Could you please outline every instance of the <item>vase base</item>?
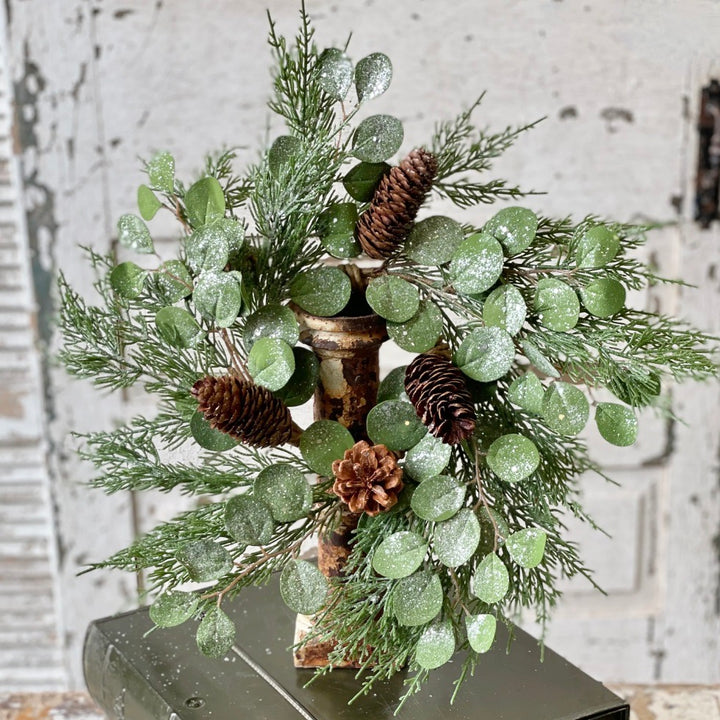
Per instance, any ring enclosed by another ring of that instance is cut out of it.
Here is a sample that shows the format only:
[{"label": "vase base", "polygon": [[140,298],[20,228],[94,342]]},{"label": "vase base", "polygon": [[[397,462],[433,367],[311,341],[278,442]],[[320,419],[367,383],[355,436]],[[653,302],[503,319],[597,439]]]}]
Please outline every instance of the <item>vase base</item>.
[{"label": "vase base", "polygon": [[[299,613],[296,617],[294,639],[295,649],[293,653],[293,660],[295,668],[314,668],[325,667],[330,664],[329,656],[336,646],[336,642],[328,638],[319,637],[308,640],[298,649],[298,644],[304,641],[308,634],[312,633],[315,627],[314,618]],[[347,660],[340,662],[333,662],[334,668],[345,668],[356,669],[360,668],[360,663],[352,660]]]}]

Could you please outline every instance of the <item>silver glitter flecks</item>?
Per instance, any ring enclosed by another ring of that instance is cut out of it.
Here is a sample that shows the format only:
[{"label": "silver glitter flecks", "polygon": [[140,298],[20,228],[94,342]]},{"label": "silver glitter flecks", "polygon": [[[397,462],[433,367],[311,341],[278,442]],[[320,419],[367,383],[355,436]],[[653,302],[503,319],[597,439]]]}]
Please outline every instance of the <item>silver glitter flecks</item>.
[{"label": "silver glitter flecks", "polygon": [[358,99],[362,102],[375,98],[384,93],[389,87],[392,77],[392,65],[390,59],[382,53],[372,53],[358,62],[355,71],[355,82]]}]

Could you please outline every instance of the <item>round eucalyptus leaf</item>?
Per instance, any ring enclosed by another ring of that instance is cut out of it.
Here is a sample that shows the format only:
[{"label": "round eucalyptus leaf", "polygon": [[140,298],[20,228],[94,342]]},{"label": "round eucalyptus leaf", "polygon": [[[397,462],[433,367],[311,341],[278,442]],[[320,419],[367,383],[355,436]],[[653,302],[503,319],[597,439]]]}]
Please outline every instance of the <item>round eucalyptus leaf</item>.
[{"label": "round eucalyptus leaf", "polygon": [[509,576],[507,568],[500,558],[493,552],[485,556],[474,573],[471,583],[471,591],[474,595],[485,603],[492,604],[499,602],[506,596],[509,588]]},{"label": "round eucalyptus leaf", "polygon": [[185,194],[184,198],[188,219],[193,228],[198,228],[210,224],[224,216],[225,212],[225,197],[219,181],[214,177],[209,176],[200,179],[191,186]]},{"label": "round eucalyptus leaf", "polygon": [[242,303],[241,285],[238,272],[229,272],[205,271],[200,274],[193,292],[193,302],[196,308],[205,319],[214,320],[218,327],[225,328],[233,324],[239,313]]},{"label": "round eucalyptus leaf", "polygon": [[559,378],[560,374],[552,363],[537,347],[531,340],[524,338],[520,343],[527,360],[539,371],[546,376],[554,378]]},{"label": "round eucalyptus leaf", "polygon": [[232,538],[242,545],[262,546],[270,542],[275,527],[275,523],[269,506],[263,501],[249,494],[235,495],[227,501],[225,509],[225,527]]},{"label": "round eucalyptus leaf", "polygon": [[190,592],[170,591],[161,594],[155,598],[149,610],[150,619],[158,626],[163,628],[172,627],[182,624],[193,616],[199,604],[198,594]]},{"label": "round eucalyptus leaf", "polygon": [[392,65],[390,59],[382,53],[376,52],[365,57],[358,62],[355,71],[355,83],[358,99],[361,103],[374,98],[384,93],[389,87],[392,77]]},{"label": "round eucalyptus leaf", "polygon": [[536,415],[542,415],[542,406],[545,390],[539,378],[533,372],[528,372],[513,381],[508,390],[507,397],[512,403],[529,412]]},{"label": "round eucalyptus leaf", "polygon": [[512,339],[506,331],[498,327],[484,327],[472,331],[463,340],[458,348],[455,358],[455,363],[468,377],[481,382],[490,382],[498,379],[506,374],[511,368],[515,355],[515,347]]},{"label": "round eucalyptus leaf", "polygon": [[434,622],[424,630],[416,646],[415,655],[415,660],[419,666],[427,670],[433,670],[449,662],[455,651],[455,638],[452,623],[449,619]]},{"label": "round eucalyptus leaf", "polygon": [[[417,444],[410,448],[405,457],[404,471],[410,477],[418,482],[424,482],[438,475],[446,468],[451,456],[452,446],[443,442],[428,432]],[[444,518],[430,518],[435,520]]]},{"label": "round eucalyptus leaf", "polygon": [[525,479],[534,473],[540,463],[540,456],[536,446],[530,439],[518,434],[506,434],[494,441],[488,450],[487,457],[487,464],[496,475],[506,482],[517,482]]},{"label": "round eucalyptus leaf", "polygon": [[193,415],[190,421],[190,427],[191,433],[196,442],[203,448],[209,450],[217,452],[223,452],[231,449],[237,446],[237,442],[232,436],[211,427],[201,411],[196,411]]},{"label": "round eucalyptus leaf", "polygon": [[346,97],[353,80],[353,66],[352,62],[345,52],[337,48],[326,48],[320,56],[316,68],[318,75],[318,85],[336,101],[341,101]]},{"label": "round eucalyptus leaf", "polygon": [[289,561],[283,570],[280,579],[280,591],[284,602],[293,612],[310,615],[317,612],[323,607],[328,593],[328,582],[316,566],[306,561],[293,559]]},{"label": "round eucalyptus leaf", "polygon": [[333,267],[321,267],[300,273],[292,280],[289,290],[292,300],[303,309],[312,314],[325,317],[329,317],[340,313],[349,301],[351,293],[351,283],[349,277],[340,269]]},{"label": "round eucalyptus leaf", "polygon": [[448,520],[458,513],[464,502],[466,493],[465,486],[455,478],[443,475],[436,475],[423,480],[414,492],[411,501],[411,507],[414,513],[422,519],[430,521],[440,522]]},{"label": "round eucalyptus leaf", "polygon": [[236,631],[234,623],[220,607],[212,607],[205,614],[198,626],[196,636],[197,645],[203,655],[214,658],[221,658],[227,654],[232,647],[235,639]]},{"label": "round eucalyptus leaf", "polygon": [[257,384],[267,388],[272,391],[281,389],[291,378],[295,369],[295,361],[292,348],[283,340],[276,338],[261,337],[253,345],[248,356],[247,369],[253,379]]},{"label": "round eucalyptus leaf", "polygon": [[155,322],[160,335],[168,344],[178,348],[188,348],[196,346],[204,337],[205,333],[191,314],[182,308],[172,306],[163,308],[156,313]]},{"label": "round eucalyptus leaf", "polygon": [[125,214],[120,217],[117,224],[118,236],[118,240],[121,245],[141,254],[152,254],[154,251],[154,245],[149,230],[141,218],[131,214]]},{"label": "round eucalyptus leaf", "polygon": [[542,278],[537,285],[534,301],[534,306],[541,324],[552,330],[559,331],[567,331],[575,326],[579,318],[580,304],[577,294],[574,289],[562,281],[552,278]]},{"label": "round eucalyptus leaf", "polygon": [[569,436],[575,436],[583,430],[589,418],[589,403],[583,392],[573,385],[561,382],[555,382],[548,388],[543,399],[542,416],[548,427],[559,434]]},{"label": "round eucalyptus leaf", "polygon": [[497,622],[495,617],[490,614],[479,614],[465,617],[467,635],[469,644],[474,651],[478,653],[484,653],[488,651],[492,645],[495,637]]},{"label": "round eucalyptus leaf", "polygon": [[588,312],[597,317],[604,318],[613,316],[624,307],[626,298],[626,290],[620,282],[612,278],[601,278],[592,282],[581,290],[581,295],[583,303]]},{"label": "round eucalyptus leaf", "polygon": [[302,141],[298,138],[294,136],[285,135],[277,138],[273,143],[268,152],[268,167],[271,173],[276,176],[288,168],[298,156],[302,148]]},{"label": "round eucalyptus leaf", "polygon": [[403,365],[390,371],[387,376],[380,381],[378,390],[377,403],[389,400],[408,400],[407,396],[405,392],[405,375],[407,366]]},{"label": "round eucalyptus leaf", "polygon": [[357,127],[353,136],[352,147],[354,156],[361,161],[372,163],[379,163],[388,159],[398,151],[404,138],[404,133],[401,121],[391,115],[374,115],[363,120]]},{"label": "round eucalyptus leaf", "polygon": [[361,249],[354,236],[358,215],[356,203],[349,202],[347,203],[336,203],[329,206],[318,218],[317,232],[323,246],[330,255],[337,258],[348,258],[355,257],[360,254]]},{"label": "round eucalyptus leaf", "polygon": [[302,434],[299,441],[299,448],[303,458],[314,472],[326,477],[333,477],[332,466],[334,461],[343,459],[345,451],[353,447],[355,441],[347,428],[332,420],[319,420],[310,425]]},{"label": "round eucalyptus leaf", "polygon": [[535,237],[538,225],[538,218],[531,210],[520,207],[508,207],[501,210],[485,224],[483,231],[492,235],[503,245],[508,256],[513,256],[527,249],[532,243]]},{"label": "round eucalyptus leaf", "polygon": [[286,463],[279,463],[267,467],[259,473],[254,482],[253,489],[253,496],[261,499],[270,509],[273,519],[278,522],[290,522],[304,518],[312,507],[312,488],[301,471]]},{"label": "round eucalyptus leaf", "polygon": [[184,543],[176,550],[176,556],[181,565],[186,569],[191,580],[195,582],[206,582],[218,579],[232,570],[233,566],[232,558],[227,550],[222,546],[210,539],[203,539]]},{"label": "round eucalyptus leaf", "polygon": [[374,444],[381,444],[393,451],[407,450],[417,444],[427,432],[426,428],[418,417],[414,407],[411,403],[400,400],[388,400],[374,406],[367,415],[366,424],[367,433]]},{"label": "round eucalyptus leaf", "polygon": [[542,561],[547,537],[545,531],[540,528],[533,527],[524,529],[509,535],[506,539],[506,546],[512,559],[521,567],[530,569],[536,567]]},{"label": "round eucalyptus leaf", "polygon": [[392,599],[392,608],[397,621],[403,626],[419,626],[428,623],[438,615],[442,607],[443,599],[442,585],[438,576],[425,571],[420,571],[408,577],[400,579],[393,590]]},{"label": "round eucalyptus leaf", "polygon": [[490,293],[483,304],[483,319],[486,326],[503,328],[509,335],[514,336],[520,331],[524,323],[527,309],[525,301],[520,291],[514,285],[506,284],[497,288]]},{"label": "round eucalyptus leaf", "polygon": [[155,155],[147,164],[146,168],[150,184],[154,187],[165,192],[170,193],[174,192],[175,161],[173,156],[167,152],[160,152]]},{"label": "round eucalyptus leaf", "polygon": [[468,508],[461,508],[453,517],[437,524],[433,532],[433,548],[439,561],[447,567],[454,568],[464,564],[471,558],[479,545],[481,532],[480,525],[474,512]]},{"label": "round eucalyptus leaf", "polygon": [[411,319],[401,323],[387,322],[387,331],[389,336],[400,348],[409,352],[422,353],[434,347],[442,332],[443,327],[442,316],[438,308],[434,303],[423,300],[419,305],[419,310]]},{"label": "round eucalyptus leaf", "polygon": [[614,232],[604,225],[595,225],[588,229],[580,238],[577,244],[575,258],[577,266],[581,268],[596,268],[603,267],[615,258],[620,248],[619,238]]},{"label": "round eucalyptus leaf", "polygon": [[504,258],[501,244],[492,236],[485,233],[476,233],[463,240],[453,253],[449,271],[453,286],[459,292],[467,294],[482,293],[494,285],[500,276],[503,266]]},{"label": "round eucalyptus leaf", "polygon": [[186,267],[180,260],[168,260],[161,265],[154,277],[154,282],[161,299],[168,304],[172,304],[190,295],[193,290],[193,284],[191,276]]},{"label": "round eucalyptus leaf", "polygon": [[185,246],[187,261],[189,266],[193,272],[197,273],[214,270],[219,271],[223,270],[229,259],[229,243],[223,224],[215,223],[198,228],[185,241]]},{"label": "round eucalyptus leaf", "polygon": [[608,442],[614,445],[624,447],[632,445],[636,441],[638,432],[638,420],[631,408],[614,403],[602,402],[597,405],[595,413],[595,422],[602,437]]},{"label": "round eucalyptus leaf", "polygon": [[366,290],[366,299],[371,308],[380,316],[392,322],[401,323],[409,320],[418,312],[420,299],[417,288],[401,278],[390,275],[382,275],[371,280]]},{"label": "round eucalyptus leaf", "polygon": [[430,216],[415,224],[403,246],[408,257],[419,264],[432,266],[441,265],[450,262],[464,238],[462,227],[457,221],[445,216]]},{"label": "round eucalyptus leaf", "polygon": [[143,291],[148,272],[132,262],[125,262],[114,267],[110,274],[110,285],[115,292],[122,297],[128,299],[133,299],[139,297]]},{"label": "round eucalyptus leaf", "polygon": [[427,552],[428,546],[424,538],[417,533],[406,531],[400,531],[387,536],[380,544],[373,554],[372,563],[373,569],[380,575],[387,578],[396,579],[407,577],[416,571],[421,564]]},{"label": "round eucalyptus leaf", "polygon": [[148,186],[143,184],[138,187],[137,196],[137,202],[139,211],[142,218],[147,221],[152,220],[157,212],[162,207],[162,203]]},{"label": "round eucalyptus leaf", "polygon": [[294,313],[289,307],[273,303],[262,307],[247,317],[243,331],[243,342],[249,350],[256,341],[262,337],[273,338],[282,340],[292,347],[298,342],[300,334],[299,325]]},{"label": "round eucalyptus leaf", "polygon": [[319,362],[314,353],[304,348],[294,347],[293,352],[295,364],[295,369],[289,381],[281,388],[273,393],[288,406],[292,407],[304,404],[313,397],[319,378]]},{"label": "round eucalyptus leaf", "polygon": [[343,184],[348,194],[354,199],[360,202],[369,202],[372,198],[377,187],[381,180],[390,170],[391,166],[384,162],[376,163],[371,163],[361,162],[352,167],[343,180]]}]

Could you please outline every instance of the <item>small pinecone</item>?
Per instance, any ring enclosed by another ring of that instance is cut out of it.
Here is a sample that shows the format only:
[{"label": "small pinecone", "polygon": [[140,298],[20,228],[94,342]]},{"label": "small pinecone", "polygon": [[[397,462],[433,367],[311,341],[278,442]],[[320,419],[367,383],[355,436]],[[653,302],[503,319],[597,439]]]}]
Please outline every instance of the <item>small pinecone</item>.
[{"label": "small pinecone", "polygon": [[448,359],[437,354],[426,353],[417,356],[408,366],[405,377],[405,390],[418,415],[431,434],[439,438],[445,443],[453,445],[471,436],[475,428],[476,418],[472,398],[461,371]]},{"label": "small pinecone", "polygon": [[292,434],[292,418],[288,407],[267,389],[232,376],[219,377],[207,376],[195,382],[191,392],[198,402],[198,408],[212,427],[229,435],[246,444],[257,447],[278,446],[289,441]]},{"label": "small pinecone", "polygon": [[370,206],[360,217],[356,226],[355,235],[364,252],[371,258],[382,259],[391,256],[398,246],[409,234],[418,211],[431,187],[437,171],[437,159],[424,148],[414,150],[397,166],[392,168],[389,173],[382,178],[373,196]]},{"label": "small pinecone", "polygon": [[397,464],[394,454],[384,445],[371,446],[365,441],[359,441],[350,449],[345,451],[343,460],[335,460],[332,467],[335,480],[332,490],[347,505],[352,513],[364,512],[373,517],[393,507],[397,502],[399,494],[403,487],[402,470]]}]

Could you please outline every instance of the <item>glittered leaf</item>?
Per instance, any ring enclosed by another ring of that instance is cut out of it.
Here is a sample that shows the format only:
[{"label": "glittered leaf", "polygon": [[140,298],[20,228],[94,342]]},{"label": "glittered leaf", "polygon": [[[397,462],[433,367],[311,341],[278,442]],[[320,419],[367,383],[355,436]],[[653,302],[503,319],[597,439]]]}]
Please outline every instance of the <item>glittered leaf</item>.
[{"label": "glittered leaf", "polygon": [[589,404],[583,392],[578,388],[568,383],[555,382],[548,388],[543,399],[542,416],[547,426],[559,434],[569,436],[575,436],[584,428],[589,417]]},{"label": "glittered leaf", "polygon": [[490,382],[498,379],[507,373],[511,368],[515,355],[515,347],[512,339],[504,329],[497,327],[487,327],[474,330],[465,337],[458,348],[455,357],[455,363],[468,377],[481,382]]},{"label": "glittered leaf", "polygon": [[196,346],[206,335],[192,315],[183,308],[175,307],[166,307],[156,312],[155,321],[159,333],[164,340],[171,345],[178,348],[188,348]]},{"label": "glittered leaf", "polygon": [[171,591],[163,593],[156,598],[150,607],[149,612],[150,619],[159,627],[173,627],[182,624],[193,616],[199,604],[198,594],[190,592]]},{"label": "glittered leaf", "polygon": [[352,144],[353,154],[359,160],[370,163],[379,163],[388,159],[398,151],[404,138],[404,133],[401,121],[391,115],[374,115],[362,121],[354,132]]},{"label": "glittered leaf", "polygon": [[524,323],[527,309],[525,301],[519,290],[514,285],[506,284],[497,288],[490,293],[483,304],[483,319],[486,326],[503,328],[509,335],[514,336],[520,331]]},{"label": "glittered leaf", "polygon": [[407,400],[408,398],[405,392],[405,375],[407,366],[403,365],[390,371],[386,377],[381,380],[378,391],[377,404],[386,400]]},{"label": "glittered leaf", "polygon": [[298,342],[300,334],[300,328],[294,313],[289,307],[278,304],[269,304],[262,307],[247,317],[243,331],[243,340],[246,348],[251,349],[253,345],[259,338],[264,337],[279,339],[285,341],[288,345],[293,346]]},{"label": "glittered leaf", "polygon": [[399,400],[390,400],[375,405],[369,412],[366,422],[368,435],[374,444],[382,444],[392,451],[406,450],[417,444],[426,433],[427,429],[418,417],[414,407],[411,403]]},{"label": "glittered leaf", "polygon": [[268,166],[272,175],[278,175],[287,169],[292,162],[298,155],[302,147],[302,141],[296,137],[287,135],[278,137],[273,143],[268,152]]},{"label": "glittered leaf", "polygon": [[227,263],[229,255],[229,244],[224,227],[219,222],[199,228],[185,240],[185,246],[188,265],[196,273],[212,270],[222,271]]},{"label": "glittered leaf", "polygon": [[405,252],[411,259],[420,264],[429,266],[442,265],[451,261],[456,251],[463,241],[463,232],[462,227],[457,221],[445,216],[431,216],[415,224],[405,243]]},{"label": "glittered leaf", "polygon": [[577,244],[575,258],[577,266],[581,268],[601,268],[614,259],[620,249],[620,243],[616,234],[604,225],[597,225],[588,229],[580,238]]},{"label": "glittered leaf", "polygon": [[186,570],[191,580],[195,582],[206,582],[215,580],[227,574],[233,567],[232,558],[226,549],[212,540],[207,539],[188,542],[179,547],[176,553],[176,557]]},{"label": "glittered leaf", "polygon": [[359,162],[346,175],[343,180],[343,184],[348,194],[354,199],[360,202],[369,202],[372,198],[377,187],[382,177],[390,171],[391,167],[386,162],[374,163]]},{"label": "glittered leaf", "polygon": [[374,98],[384,93],[389,87],[392,77],[392,65],[390,59],[382,53],[377,52],[369,55],[360,60],[355,69],[355,85],[359,101],[363,102]]},{"label": "glittered leaf", "polygon": [[291,522],[305,517],[312,506],[312,488],[303,474],[291,465],[284,463],[269,466],[261,471],[253,483],[253,495],[261,499],[269,508],[274,519],[278,522]]},{"label": "glittered leaf", "polygon": [[530,476],[538,467],[540,460],[540,456],[536,446],[530,439],[518,434],[506,434],[494,441],[488,450],[486,461],[489,467],[498,477],[507,482],[518,482]]},{"label": "glittered leaf", "polygon": [[475,233],[462,241],[453,254],[450,266],[450,275],[454,288],[459,292],[467,294],[481,293],[492,287],[498,279],[502,271],[504,259],[502,248],[499,242],[493,236],[483,233]]},{"label": "glittered leaf", "polygon": [[209,450],[217,452],[224,452],[237,446],[236,440],[231,436],[216,429],[212,428],[204,416],[200,411],[196,411],[193,415],[190,421],[190,427],[191,433],[196,442],[203,448]]},{"label": "glittered leaf", "polygon": [[271,540],[275,524],[270,508],[265,502],[249,494],[235,495],[227,501],[225,509],[225,525],[230,536],[242,545],[263,546]]},{"label": "glittered leaf", "polygon": [[116,266],[110,273],[110,284],[113,290],[122,297],[128,299],[133,299],[139,297],[143,291],[148,272],[132,262],[125,262]]},{"label": "glittered leaf", "polygon": [[172,193],[174,188],[175,164],[173,156],[167,152],[159,152],[147,163],[147,169],[150,185],[168,193]]},{"label": "glittered leaf", "polygon": [[353,64],[349,57],[341,50],[337,48],[328,48],[323,51],[318,60],[316,70],[320,87],[334,99],[341,102],[346,96],[353,81]]},{"label": "glittered leaf", "polygon": [[[411,501],[412,510],[420,518],[426,520],[440,522],[451,519],[463,505],[466,493],[465,486],[455,478],[443,475],[437,475],[423,480],[414,492]],[[442,447],[450,447],[446,445]]]},{"label": "glittered leaf", "polygon": [[332,467],[333,461],[343,458],[344,452],[354,446],[354,440],[347,428],[332,420],[319,420],[310,425],[301,435],[299,443],[299,448],[302,456],[312,470],[321,475],[332,478]]},{"label": "glittered leaf", "polygon": [[590,314],[600,318],[612,317],[624,307],[626,298],[626,290],[620,282],[612,278],[601,278],[592,282],[581,290],[581,297],[584,306]]},{"label": "glittered leaf", "polygon": [[351,293],[351,283],[349,277],[339,269],[334,267],[321,267],[300,273],[294,278],[290,286],[290,295],[293,301],[303,309],[312,314],[327,317],[338,314],[348,303]]},{"label": "glittered leaf", "polygon": [[212,607],[206,613],[198,626],[196,637],[198,647],[203,654],[209,657],[220,658],[226,655],[232,647],[235,639],[236,629],[234,623],[220,607]]},{"label": "glittered leaf", "polygon": [[552,330],[559,331],[567,331],[576,325],[579,317],[580,305],[577,294],[574,289],[562,281],[552,278],[544,278],[538,282],[534,300],[535,310],[542,325]]},{"label": "glittered leaf", "polygon": [[188,218],[192,226],[196,228],[209,224],[223,217],[225,212],[225,200],[222,188],[218,180],[213,177],[204,177],[192,185],[187,191],[184,197]]},{"label": "glittered leaf", "polygon": [[539,378],[533,372],[529,372],[513,380],[508,391],[507,396],[512,403],[533,414],[538,415],[542,414],[542,403],[545,392],[545,390]]},{"label": "glittered leaf", "polygon": [[415,661],[422,668],[426,670],[433,670],[449,662],[455,651],[455,638],[452,623],[449,619],[433,622],[424,630],[417,644],[415,652]]},{"label": "glittered leaf", "polygon": [[154,276],[154,282],[161,299],[168,304],[172,304],[190,295],[193,290],[193,286],[192,279],[185,265],[180,260],[168,260],[162,264],[157,272]]},{"label": "glittered leaf", "polygon": [[154,252],[154,248],[150,233],[147,227],[141,218],[131,214],[125,214],[120,217],[117,224],[118,234],[118,240],[123,246],[142,254],[150,254]]},{"label": "glittered leaf", "polygon": [[[410,448],[405,457],[404,471],[414,480],[421,482],[438,475],[446,468],[451,456],[452,446],[443,442],[441,438],[436,437],[428,432],[417,444]],[[431,518],[435,519],[446,519],[444,518]]]},{"label": "glittered leaf", "polygon": [[278,397],[289,407],[302,405],[313,397],[319,378],[319,362],[313,352],[304,348],[294,347],[293,352],[295,364],[295,369],[289,381],[281,388],[273,393]]},{"label": "glittered leaf", "polygon": [[506,538],[506,546],[513,560],[521,567],[529,569],[537,566],[542,561],[547,537],[545,531],[539,528],[527,528],[512,534]]},{"label": "glittered leaf", "polygon": [[137,192],[137,202],[139,211],[142,218],[147,221],[152,220],[156,213],[162,206],[162,204],[149,187],[145,185],[140,185]]},{"label": "glittered leaf", "polygon": [[371,308],[380,316],[390,321],[400,323],[407,321],[418,312],[420,299],[417,288],[401,278],[389,275],[382,275],[371,280],[366,290],[366,299]]},{"label": "glittered leaf", "polygon": [[439,561],[447,567],[455,568],[465,563],[471,558],[478,546],[481,532],[480,525],[474,512],[468,508],[461,508],[453,517],[437,524],[433,532],[433,549]]},{"label": "glittered leaf", "polygon": [[253,345],[248,356],[247,367],[250,374],[256,383],[271,390],[279,390],[289,381],[295,369],[294,355],[291,347],[283,340],[276,338],[261,337]]},{"label": "glittered leaf", "polygon": [[280,581],[280,590],[283,600],[288,607],[296,613],[313,614],[320,610],[324,604],[327,596],[328,586],[327,581],[316,566],[306,561],[293,559],[286,565],[281,574]]},{"label": "glittered leaf", "polygon": [[205,319],[214,320],[217,327],[226,328],[233,324],[239,313],[242,303],[241,285],[238,272],[229,272],[207,271],[200,274],[193,292],[193,302],[196,308]]},{"label": "glittered leaf", "polygon": [[497,622],[495,616],[488,614],[479,614],[477,615],[467,615],[465,618],[468,641],[472,649],[478,653],[484,653],[488,651],[492,645],[495,637]]},{"label": "glittered leaf", "polygon": [[317,232],[323,246],[330,255],[337,258],[348,258],[355,257],[360,254],[361,249],[354,236],[355,228],[358,217],[357,207],[355,203],[336,203],[329,206],[318,218]]},{"label": "glittered leaf", "polygon": [[472,593],[485,603],[492,604],[499,602],[506,596],[509,588],[509,576],[507,568],[500,558],[494,553],[490,553],[483,558],[472,578],[471,587]]},{"label": "glittered leaf", "polygon": [[528,209],[520,207],[509,207],[501,210],[484,225],[483,231],[492,235],[503,245],[508,256],[513,256],[527,249],[534,240],[538,225],[538,220],[536,215]]},{"label": "glittered leaf", "polygon": [[408,321],[401,323],[387,322],[387,331],[390,338],[401,348],[409,352],[422,353],[434,347],[443,330],[442,316],[437,306],[433,303],[424,300],[420,302],[418,312]]},{"label": "glittered leaf", "polygon": [[373,569],[381,576],[393,579],[403,578],[410,575],[418,569],[426,554],[428,547],[423,537],[417,533],[406,531],[400,531],[387,536],[380,544],[374,552],[372,562]]},{"label": "glittered leaf", "polygon": [[438,576],[425,571],[420,571],[408,577],[400,579],[393,590],[392,601],[393,613],[400,624],[406,626],[418,626],[426,624],[435,618],[441,610],[443,601],[443,592],[441,583]]},{"label": "glittered leaf", "polygon": [[638,420],[631,408],[614,403],[601,402],[597,405],[595,413],[595,421],[602,437],[608,442],[614,445],[623,447],[632,445],[637,440],[638,426]]},{"label": "glittered leaf", "polygon": [[548,377],[559,378],[560,374],[549,359],[543,354],[531,340],[525,338],[520,343],[527,360],[539,371]]}]

